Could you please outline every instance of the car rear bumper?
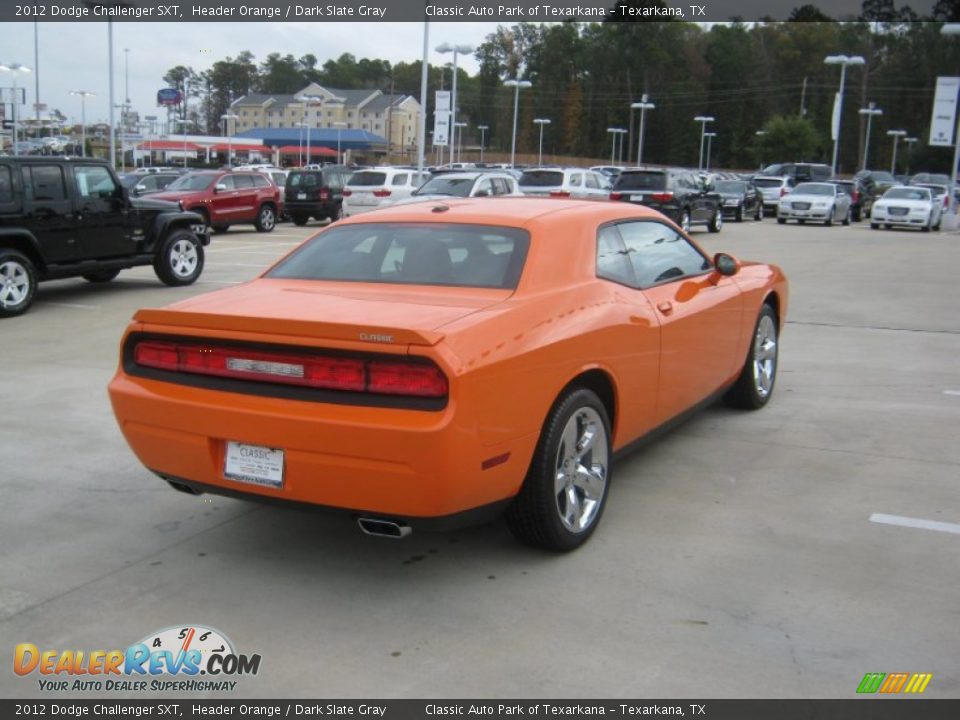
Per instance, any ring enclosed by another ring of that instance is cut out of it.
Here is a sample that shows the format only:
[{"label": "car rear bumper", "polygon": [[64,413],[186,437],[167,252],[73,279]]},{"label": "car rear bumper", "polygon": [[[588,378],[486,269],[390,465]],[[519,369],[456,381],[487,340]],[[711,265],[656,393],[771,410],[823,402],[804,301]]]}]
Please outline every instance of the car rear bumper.
[{"label": "car rear bumper", "polygon": [[312,217],[327,217],[335,215],[337,211],[339,203],[336,201],[308,201],[286,200],[284,203],[285,210],[288,215],[308,215]]},{"label": "car rear bumper", "polygon": [[[443,410],[429,411],[301,401],[220,391],[131,376],[120,369],[109,385],[109,396],[123,435],[140,461],[160,477],[205,491],[247,497],[251,499],[327,507],[410,522],[441,519],[510,500],[519,491],[537,440],[536,432],[487,446],[480,441],[476,418],[452,399]],[[225,476],[226,442],[233,441],[285,451],[282,486],[277,488],[232,480]]]}]

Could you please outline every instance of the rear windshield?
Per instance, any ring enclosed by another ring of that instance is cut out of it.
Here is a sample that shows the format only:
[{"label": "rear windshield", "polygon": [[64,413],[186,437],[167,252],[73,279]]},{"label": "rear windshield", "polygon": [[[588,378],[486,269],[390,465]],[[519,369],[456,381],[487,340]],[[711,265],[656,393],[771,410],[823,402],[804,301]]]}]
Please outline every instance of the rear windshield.
[{"label": "rear windshield", "polygon": [[883,171],[873,171],[869,173],[869,177],[876,182],[891,182],[889,183],[897,182],[895,178],[891,173]]},{"label": "rear windshield", "polygon": [[368,186],[383,186],[386,182],[386,173],[380,172],[361,171],[353,174],[348,185],[361,187]]},{"label": "rear windshield", "polygon": [[651,189],[666,189],[667,178],[666,174],[662,172],[623,172],[616,181],[613,188],[614,190]]},{"label": "rear windshield", "polygon": [[212,174],[189,174],[180,177],[167,187],[168,190],[206,190],[214,181],[217,177]]},{"label": "rear windshield", "polygon": [[774,178],[767,179],[759,178],[755,178],[754,181],[755,186],[762,188],[768,188],[781,187],[783,184],[782,180]]},{"label": "rear windshield", "polygon": [[921,184],[917,187],[923,187],[928,189],[936,195],[945,195],[948,191],[948,187],[943,185],[933,184]]},{"label": "rear windshield", "polygon": [[442,175],[430,180],[413,193],[415,195],[425,195],[434,194],[461,197],[469,197],[474,184],[474,177],[451,177]]},{"label": "rear windshield", "polygon": [[718,180],[715,184],[715,188],[718,192],[725,193],[743,193],[746,189],[746,183],[742,181],[736,181]]},{"label": "rear windshield", "polygon": [[286,187],[315,187],[321,184],[322,175],[318,172],[293,172],[288,177],[286,183]]},{"label": "rear windshield", "polygon": [[269,272],[267,277],[274,278],[381,283],[395,285],[413,284],[487,288],[514,289],[518,283],[529,245],[529,234],[521,229],[475,225],[399,223],[367,223],[334,227],[319,234]]},{"label": "rear windshield", "polygon": [[888,190],[882,198],[887,199],[922,200],[930,200],[929,190],[925,188],[915,188],[899,187]]},{"label": "rear windshield", "polygon": [[813,183],[802,183],[794,189],[793,194],[798,195],[832,196],[836,194],[836,190],[833,185]]},{"label": "rear windshield", "polygon": [[549,187],[562,186],[564,177],[563,172],[557,171],[539,170],[523,171],[519,181],[519,186],[538,187]]}]

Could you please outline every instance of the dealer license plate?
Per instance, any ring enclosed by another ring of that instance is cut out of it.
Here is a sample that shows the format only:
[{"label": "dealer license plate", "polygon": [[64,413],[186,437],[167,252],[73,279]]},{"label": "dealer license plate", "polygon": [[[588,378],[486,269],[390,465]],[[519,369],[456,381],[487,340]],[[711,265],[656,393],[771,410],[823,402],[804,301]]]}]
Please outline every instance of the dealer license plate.
[{"label": "dealer license plate", "polygon": [[298,193],[297,195],[297,199],[303,200],[306,199],[306,193]]},{"label": "dealer license plate", "polygon": [[241,482],[279,489],[283,487],[284,469],[284,450],[232,441],[227,441],[225,450],[224,473],[226,478]]},{"label": "dealer license plate", "polygon": [[632,202],[642,202],[644,199],[646,197],[642,194],[633,194],[629,197]]}]

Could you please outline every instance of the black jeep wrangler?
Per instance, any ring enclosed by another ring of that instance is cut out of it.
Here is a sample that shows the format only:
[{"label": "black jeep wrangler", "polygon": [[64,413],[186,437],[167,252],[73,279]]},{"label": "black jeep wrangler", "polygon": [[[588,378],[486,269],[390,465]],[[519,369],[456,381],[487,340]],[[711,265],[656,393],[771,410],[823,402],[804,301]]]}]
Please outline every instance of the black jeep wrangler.
[{"label": "black jeep wrangler", "polygon": [[31,306],[39,281],[80,276],[93,283],[109,282],[123,269],[152,264],[159,279],[171,287],[191,284],[200,276],[204,263],[204,248],[210,242],[202,216],[181,210],[176,203],[130,197],[106,161],[47,157],[0,157],[0,318],[23,313]]}]

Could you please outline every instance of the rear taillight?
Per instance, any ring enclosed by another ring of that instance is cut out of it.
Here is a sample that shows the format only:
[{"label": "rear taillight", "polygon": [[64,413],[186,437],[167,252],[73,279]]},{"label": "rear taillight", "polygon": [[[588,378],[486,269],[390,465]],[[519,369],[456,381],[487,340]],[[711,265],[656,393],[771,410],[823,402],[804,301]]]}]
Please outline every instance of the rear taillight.
[{"label": "rear taillight", "polygon": [[319,199],[324,200],[328,200],[330,196],[329,190],[325,188],[324,188],[319,191]]},{"label": "rear taillight", "polygon": [[352,191],[348,189],[343,189],[342,194],[344,197],[348,197],[352,195]]},{"label": "rear taillight", "polygon": [[423,362],[391,361],[256,350],[172,342],[142,341],[135,346],[133,356],[137,365],[162,370],[321,389],[438,398],[447,395],[447,380],[438,367]]},{"label": "rear taillight", "polygon": [[655,193],[651,195],[651,200],[655,202],[670,202],[674,197],[674,192],[663,192],[661,193]]},{"label": "rear taillight", "polygon": [[860,197],[858,191],[853,191],[852,196],[851,194],[852,202],[855,203],[859,202]]},{"label": "rear taillight", "polygon": [[623,198],[623,193],[619,192],[611,192],[609,196],[610,201],[611,200],[622,200]]},{"label": "rear taillight", "polygon": [[554,190],[549,193],[549,197],[565,198],[570,196],[570,192],[563,190]]},{"label": "rear taillight", "polygon": [[949,207],[949,197],[950,196],[946,195],[943,198],[943,208],[946,209]]},{"label": "rear taillight", "polygon": [[784,187],[781,187],[779,195],[781,196],[779,197],[783,197],[789,193],[788,189]]},{"label": "rear taillight", "polygon": [[391,195],[391,191],[386,189],[381,189],[373,192],[373,196],[379,198],[389,197]]}]

